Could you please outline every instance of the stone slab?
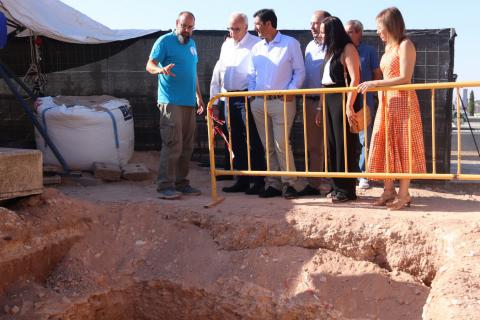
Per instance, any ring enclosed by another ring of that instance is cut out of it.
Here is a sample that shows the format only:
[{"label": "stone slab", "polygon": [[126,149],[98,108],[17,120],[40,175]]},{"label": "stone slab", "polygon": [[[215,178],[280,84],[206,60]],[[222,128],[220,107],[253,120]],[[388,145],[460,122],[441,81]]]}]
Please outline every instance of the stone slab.
[{"label": "stone slab", "polygon": [[61,182],[61,176],[59,175],[44,175],[43,180],[43,184],[46,185],[60,184]]},{"label": "stone slab", "polygon": [[42,193],[43,189],[43,172],[42,163],[43,161],[42,154],[39,150],[25,149],[0,148],[0,200],[5,200],[14,198]]},{"label": "stone slab", "polygon": [[63,173],[63,168],[61,166],[55,165],[48,165],[44,164],[43,167],[43,172],[46,173],[58,174]]},{"label": "stone slab", "polygon": [[119,181],[121,178],[122,172],[121,168],[117,165],[97,162],[96,161],[93,165],[94,177],[97,178],[107,181]]},{"label": "stone slab", "polygon": [[127,180],[136,181],[140,181],[145,180],[149,178],[150,173],[147,167],[142,163],[132,163],[124,166],[123,165],[122,177]]}]

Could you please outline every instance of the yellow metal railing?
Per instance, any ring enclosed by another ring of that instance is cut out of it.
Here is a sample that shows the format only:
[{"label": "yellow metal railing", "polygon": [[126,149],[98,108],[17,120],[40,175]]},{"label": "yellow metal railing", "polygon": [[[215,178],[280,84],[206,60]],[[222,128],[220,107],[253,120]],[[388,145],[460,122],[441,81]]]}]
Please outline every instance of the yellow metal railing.
[{"label": "yellow metal railing", "polygon": [[[460,88],[480,87],[480,81],[472,82],[452,82],[402,85],[387,87],[370,88],[368,92],[383,91],[410,91],[427,90],[431,91],[432,135],[431,139],[432,151],[432,173],[412,173],[412,155],[411,118],[409,113],[408,129],[409,163],[409,173],[391,173],[387,160],[386,172],[382,173],[360,172],[348,172],[346,136],[346,114],[345,97],[347,93],[357,89],[353,88],[330,88],[287,90],[226,92],[217,95],[210,100],[207,107],[207,117],[212,201],[207,207],[213,206],[225,199],[218,196],[216,188],[216,176],[223,175],[274,176],[295,177],[357,178],[361,177],[381,179],[421,179],[444,180],[480,180],[480,174],[463,174],[461,170],[461,129]],[[287,171],[270,171],[268,119],[265,115],[266,141],[265,146],[267,171],[252,171],[249,130],[250,122],[248,109],[251,108],[247,97],[264,97],[264,114],[267,115],[268,107],[267,96],[283,96],[285,125],[287,117],[287,96],[302,96],[304,142],[305,152],[305,171],[290,171],[288,152],[289,133],[286,124],[284,128]],[[436,127],[435,116],[436,112],[435,95],[436,91],[442,89],[456,89],[457,139],[457,173],[437,173],[436,162]],[[343,124],[344,136],[345,172],[328,172],[328,156],[326,122],[325,94],[342,93]],[[306,99],[309,95],[321,95],[323,125],[324,165],[324,171],[318,172],[309,171],[307,128],[306,121]],[[247,170],[235,170],[233,165],[232,146],[232,137],[230,123],[230,97],[244,97],[246,112],[246,138],[248,154],[247,156],[248,166]],[[214,102],[222,97],[226,98],[225,106],[227,110],[230,170],[217,169],[215,165],[213,106]],[[369,137],[365,129],[365,160],[367,169],[369,158],[368,153]],[[386,118],[385,135],[388,136],[388,119]],[[366,95],[363,95],[363,103],[366,107]],[[363,120],[366,128],[367,119],[364,115]],[[388,150],[388,138],[384,146]]]}]

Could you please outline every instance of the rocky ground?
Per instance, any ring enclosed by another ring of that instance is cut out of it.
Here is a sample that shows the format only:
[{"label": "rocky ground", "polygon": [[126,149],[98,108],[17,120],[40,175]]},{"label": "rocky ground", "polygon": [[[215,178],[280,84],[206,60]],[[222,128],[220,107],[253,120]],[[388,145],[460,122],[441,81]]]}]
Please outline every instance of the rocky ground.
[{"label": "rocky ground", "polygon": [[[391,212],[370,206],[370,202],[382,192],[379,186],[359,193],[359,201],[333,205],[328,199],[311,197],[292,200],[277,198],[267,200],[241,194],[225,195],[227,199],[216,207],[207,209],[202,206],[210,202],[208,170],[192,164],[192,184],[201,188],[203,195],[175,201],[160,200],[156,196],[153,175],[149,181],[104,183],[89,176],[64,180],[61,185],[46,190],[42,195],[9,202],[0,207],[0,319],[390,319],[480,319],[480,185],[460,183],[417,183],[412,187],[413,205],[404,211]],[[159,153],[136,153],[134,161],[142,161],[155,172]],[[219,189],[232,182],[219,182]]]}]

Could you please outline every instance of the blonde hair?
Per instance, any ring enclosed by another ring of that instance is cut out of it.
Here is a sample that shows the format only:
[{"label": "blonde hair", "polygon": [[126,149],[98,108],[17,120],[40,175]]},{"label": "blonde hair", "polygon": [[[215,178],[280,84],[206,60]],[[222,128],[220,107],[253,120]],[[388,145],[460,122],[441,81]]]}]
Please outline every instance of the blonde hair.
[{"label": "blonde hair", "polygon": [[405,25],[404,20],[401,13],[398,8],[394,7],[390,7],[383,10],[376,16],[376,20],[382,25],[391,36],[396,43],[398,44],[406,38],[405,31]]}]

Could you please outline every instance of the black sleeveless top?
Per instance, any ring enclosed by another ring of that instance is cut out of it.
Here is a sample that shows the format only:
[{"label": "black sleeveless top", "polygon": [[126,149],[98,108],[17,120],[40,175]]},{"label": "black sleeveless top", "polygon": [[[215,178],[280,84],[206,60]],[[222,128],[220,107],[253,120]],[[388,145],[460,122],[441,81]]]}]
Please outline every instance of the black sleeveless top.
[{"label": "black sleeveless top", "polygon": [[[329,71],[330,77],[334,83],[335,84],[331,86],[333,87],[345,87],[346,85],[344,75],[344,67],[341,61],[341,58],[342,52],[333,55],[330,62],[330,67],[328,71]],[[350,80],[349,78],[348,81]]]},{"label": "black sleeveless top", "polygon": [[[346,87],[345,79],[345,75],[346,69],[342,63],[341,58],[343,51],[333,55],[330,62],[330,66],[329,70],[330,78],[335,83],[327,87]],[[358,93],[354,102],[354,109],[357,113],[362,107],[363,103],[363,95],[360,93]],[[347,80],[350,84],[351,79],[347,71]],[[326,64],[325,62],[322,67],[324,69]]]}]

